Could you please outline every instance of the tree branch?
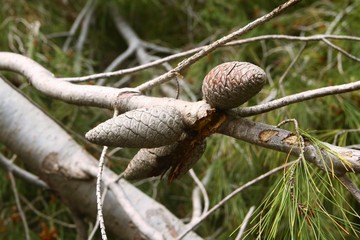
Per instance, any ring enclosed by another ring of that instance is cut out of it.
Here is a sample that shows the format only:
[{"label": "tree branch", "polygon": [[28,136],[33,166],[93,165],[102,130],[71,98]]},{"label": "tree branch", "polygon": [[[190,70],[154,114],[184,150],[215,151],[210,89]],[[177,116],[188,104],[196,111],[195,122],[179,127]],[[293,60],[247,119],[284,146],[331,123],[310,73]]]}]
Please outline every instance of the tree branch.
[{"label": "tree branch", "polygon": [[73,37],[75,34],[81,23],[83,19],[86,15],[87,14],[93,10],[91,10],[96,3],[96,0],[88,0],[86,4],[77,17],[70,30],[69,33],[68,37],[65,42],[63,47],[63,51],[67,51],[68,50]]},{"label": "tree branch", "polygon": [[347,176],[343,175],[338,177],[339,179],[342,183],[347,189],[354,197],[359,204],[360,202],[360,191],[359,189]]},{"label": "tree branch", "polygon": [[293,164],[293,162],[289,162],[291,163],[288,163],[273,169],[244,184],[228,195],[224,198],[218,203],[210,209],[207,213],[202,215],[197,221],[187,227],[185,231],[176,239],[178,240],[183,239],[190,231],[194,229],[205,219],[214,212],[231,199],[239,193],[244,190],[267,177],[272,175],[281,170]]},{"label": "tree branch", "polygon": [[267,14],[247,24],[247,25],[232,33],[227,35],[220,39],[205,47],[200,51],[188,58],[179,63],[177,67],[170,71],[160,76],[137,87],[137,89],[143,92],[150,89],[155,86],[163,83],[174,77],[183,70],[191,65],[217,48],[225,44],[238,37],[243,35],[258,26],[270,20],[284,11],[293,5],[299,2],[299,0],[290,0],[285,3],[279,6]]},{"label": "tree branch", "polygon": [[[296,135],[289,131],[278,128],[277,127],[255,122],[246,119],[235,117],[229,117],[219,130],[220,133],[248,142],[253,144],[285,153],[289,153],[294,156],[298,157],[301,151]],[[346,172],[353,172],[360,173],[360,151],[336,146],[324,142],[320,142],[316,145],[305,138],[304,158],[308,161],[314,164],[325,171],[338,174],[343,174]]]},{"label": "tree branch", "polygon": [[255,208],[253,205],[249,210],[244,219],[239,230],[239,232],[235,239],[236,240],[240,240],[245,230],[248,223],[249,222],[252,215],[255,209]]},{"label": "tree branch", "polygon": [[339,85],[326,87],[310,90],[295,94],[291,95],[278,99],[262,104],[250,107],[242,107],[232,110],[235,114],[239,116],[244,117],[255,115],[263,113],[295,103],[317,98],[325,96],[338,94],[355,91],[360,89],[360,81],[356,81],[356,82]]},{"label": "tree branch", "polygon": [[[28,100],[22,96],[0,79],[0,94],[4,100],[0,102],[0,142],[5,145],[23,161],[29,169],[46,182],[61,198],[65,204],[81,215],[94,220],[96,216],[95,179],[84,170],[92,165],[97,170],[97,161],[71,138],[61,127],[56,124],[44,113],[30,104]],[[164,207],[125,181],[120,181],[121,188],[132,201],[133,205],[149,225],[155,228],[167,238],[171,238],[174,233],[183,231],[184,225]],[[138,234],[141,226],[129,227],[132,221],[118,201],[115,195],[111,189],[105,199],[103,209],[107,230],[118,237],[132,239]],[[117,175],[107,169],[104,173],[104,178],[116,179]],[[188,239],[202,239],[195,234],[191,234]],[[154,213],[160,213],[162,217],[154,217]]]},{"label": "tree branch", "polygon": [[[200,51],[210,45],[206,45],[178,53],[144,64],[132,68],[122,69],[117,71],[94,74],[86,76],[78,77],[58,78],[65,81],[76,82],[80,82],[99,79],[100,78],[108,78],[117,76],[117,77],[125,75],[130,74],[143,70],[180,58],[185,57]],[[360,37],[341,35],[318,34],[320,35],[306,36],[277,35],[265,35],[238,40],[232,41],[223,45],[218,47],[229,47],[242,45],[259,41],[270,40],[274,40],[297,41],[304,42],[321,41],[324,39],[342,40],[355,41],[360,41]]]},{"label": "tree branch", "polygon": [[14,164],[8,159],[0,153],[0,166],[6,170],[6,171],[11,172],[17,177],[18,177],[34,185],[44,189],[49,189],[49,186],[37,176],[19,167]]},{"label": "tree branch", "polygon": [[[57,98],[72,103],[111,108],[116,107],[121,112],[127,111],[143,107],[151,107],[155,105],[162,105],[176,107],[182,114],[184,123],[190,126],[200,119],[206,116],[211,108],[209,105],[201,101],[193,103],[170,98],[161,98],[142,96],[126,95],[122,97],[121,95],[132,90],[124,89],[119,90],[112,88],[99,86],[77,85],[54,78],[51,73],[32,60],[17,54],[9,53],[0,53],[0,69],[9,69],[25,75],[37,89],[52,97]],[[352,83],[322,88],[292,95],[272,101],[267,103],[252,107],[230,110],[228,114],[234,114],[242,116],[247,116],[262,113],[288,104],[337,93],[342,93],[356,90],[360,88],[360,81]],[[258,140],[259,135],[251,136],[245,136],[240,132],[235,130],[239,127],[242,131],[244,126],[249,127],[252,125],[259,126],[263,126],[262,130],[266,130],[267,126],[256,123],[246,124],[246,120],[241,118],[235,119],[233,118],[223,126],[224,134],[248,141],[259,144]],[[277,150],[289,152],[291,149],[289,145],[284,145],[279,138],[276,147],[269,147]],[[309,153],[308,157],[322,166],[321,161],[321,156],[317,155],[314,147]],[[340,164],[337,169],[343,171],[352,171],[346,168],[334,157],[332,160]],[[358,173],[358,164],[354,158],[348,159]],[[340,147],[339,151],[344,152],[349,151]],[[265,148],[270,146],[267,144],[261,143]],[[225,126],[231,126],[232,132],[228,132],[230,128]],[[271,129],[274,131],[284,131],[277,129]],[[283,139],[287,136],[283,134]],[[285,133],[290,135],[290,132]]]},{"label": "tree branch", "polygon": [[22,222],[24,227],[25,232],[25,236],[26,240],[30,240],[29,228],[28,225],[24,211],[22,209],[18,193],[14,176],[11,171],[10,173],[9,171],[9,175],[14,195],[17,208],[18,211]]}]

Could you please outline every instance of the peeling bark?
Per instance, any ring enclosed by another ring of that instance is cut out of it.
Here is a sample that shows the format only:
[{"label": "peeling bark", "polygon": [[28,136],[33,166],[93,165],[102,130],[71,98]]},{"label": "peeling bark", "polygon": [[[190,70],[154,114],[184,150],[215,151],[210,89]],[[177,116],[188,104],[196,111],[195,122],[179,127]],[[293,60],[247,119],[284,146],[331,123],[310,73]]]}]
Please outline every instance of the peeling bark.
[{"label": "peeling bark", "polygon": [[[292,132],[269,125],[248,120],[243,118],[235,117],[228,117],[227,121],[221,127],[218,132],[247,142],[267,148],[286,153],[296,156],[300,156],[300,150],[299,141],[296,136]],[[305,159],[322,169],[328,171],[341,175],[347,172],[351,172],[360,173],[360,151],[353,149],[349,149],[332,145],[321,141],[318,147],[305,138],[305,144],[304,155]]]}]

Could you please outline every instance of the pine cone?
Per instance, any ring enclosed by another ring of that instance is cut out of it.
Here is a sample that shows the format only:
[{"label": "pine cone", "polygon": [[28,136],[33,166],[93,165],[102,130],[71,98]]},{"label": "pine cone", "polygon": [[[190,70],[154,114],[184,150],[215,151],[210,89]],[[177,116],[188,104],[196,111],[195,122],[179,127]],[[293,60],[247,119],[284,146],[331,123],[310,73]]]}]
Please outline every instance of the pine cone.
[{"label": "pine cone", "polygon": [[142,108],[130,111],[108,120],[100,124],[86,133],[85,137],[89,141],[100,145],[121,147],[138,148],[153,148],[171,144],[178,140],[183,132],[183,124],[180,112],[172,107],[156,106],[152,108]]},{"label": "pine cone", "polygon": [[188,144],[189,142],[187,138],[173,144],[156,148],[146,148],[140,149],[138,153],[132,159],[123,173],[123,177],[128,180],[136,180],[150,177],[163,175],[170,169],[168,179],[171,181],[185,174],[201,157],[205,150],[206,145],[204,141],[202,141],[193,146]]},{"label": "pine cone", "polygon": [[247,101],[261,90],[266,81],[266,76],[264,71],[259,67],[253,64],[245,62],[228,62],[219,65],[212,69],[204,78],[202,89],[203,95],[207,103],[218,109],[224,110],[233,108],[239,106]]}]

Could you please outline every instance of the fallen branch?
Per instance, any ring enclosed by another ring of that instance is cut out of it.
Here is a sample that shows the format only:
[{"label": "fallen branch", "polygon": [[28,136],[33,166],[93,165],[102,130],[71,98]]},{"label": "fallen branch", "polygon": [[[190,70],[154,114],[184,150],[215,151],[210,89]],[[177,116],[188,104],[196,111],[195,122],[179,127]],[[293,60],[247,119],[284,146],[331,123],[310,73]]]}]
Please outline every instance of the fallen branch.
[{"label": "fallen branch", "polygon": [[49,189],[49,186],[37,176],[17,166],[4,156],[0,153],[0,166],[6,170],[7,171],[12,173],[17,177],[26,181],[34,185],[44,189]]}]

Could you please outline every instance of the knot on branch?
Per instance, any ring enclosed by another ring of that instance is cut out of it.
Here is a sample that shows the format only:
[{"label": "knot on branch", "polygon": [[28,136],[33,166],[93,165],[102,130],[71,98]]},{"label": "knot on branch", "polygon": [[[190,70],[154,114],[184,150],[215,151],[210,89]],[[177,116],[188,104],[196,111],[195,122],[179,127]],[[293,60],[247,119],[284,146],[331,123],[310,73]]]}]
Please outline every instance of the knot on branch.
[{"label": "knot on branch", "polygon": [[246,102],[260,91],[266,82],[266,74],[261,68],[253,64],[246,62],[227,62],[214,67],[205,77],[203,83],[202,90],[204,98],[210,105],[218,109],[224,110],[234,108]]}]

